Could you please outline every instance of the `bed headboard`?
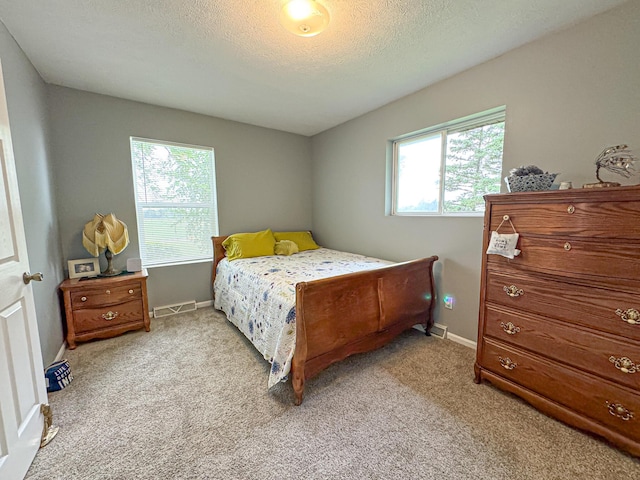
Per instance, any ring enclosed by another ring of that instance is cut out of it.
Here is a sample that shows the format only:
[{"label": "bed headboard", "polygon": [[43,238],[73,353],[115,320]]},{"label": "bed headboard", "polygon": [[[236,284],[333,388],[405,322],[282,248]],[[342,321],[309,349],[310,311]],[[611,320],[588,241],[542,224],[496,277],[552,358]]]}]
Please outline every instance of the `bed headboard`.
[{"label": "bed headboard", "polygon": [[221,259],[225,257],[225,250],[222,245],[223,241],[229,236],[213,236],[211,237],[213,244],[213,258],[212,277],[212,281],[211,286],[213,289],[213,282],[215,281],[217,266]]},{"label": "bed headboard", "polygon": [[[215,281],[217,266],[221,259],[225,257],[226,252],[222,244],[228,235],[223,236],[213,236],[211,237],[213,244],[213,258],[212,277],[211,286],[213,289],[213,282]],[[312,234],[311,230],[307,230],[311,234]]]}]

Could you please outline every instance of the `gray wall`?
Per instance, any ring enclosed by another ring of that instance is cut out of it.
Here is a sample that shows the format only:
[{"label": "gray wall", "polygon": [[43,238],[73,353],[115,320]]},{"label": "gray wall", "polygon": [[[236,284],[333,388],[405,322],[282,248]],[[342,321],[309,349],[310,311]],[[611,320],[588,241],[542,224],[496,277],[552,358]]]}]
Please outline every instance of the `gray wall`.
[{"label": "gray wall", "polygon": [[[437,268],[439,299],[445,294],[453,294],[456,302],[453,311],[438,307],[437,321],[447,325],[452,333],[475,341],[477,333],[483,218],[415,218],[385,216],[385,192],[389,139],[504,104],[507,108],[504,153],[504,173],[515,166],[535,164],[548,171],[562,173],[556,181],[572,181],[576,186],[595,181],[594,159],[606,146],[628,143],[640,154],[640,87],[640,63],[637,52],[640,41],[640,2],[628,2],[620,7],[567,30],[532,43],[312,138],[313,177],[313,230],[325,246],[398,260],[438,254],[441,259]],[[639,183],[636,178],[622,183]]]},{"label": "gray wall", "polygon": [[[593,159],[605,146],[626,142],[640,150],[640,91],[637,87],[640,65],[634,51],[640,40],[640,3],[632,2],[563,32],[528,45],[310,139],[304,137],[175,110],[46,85],[4,27],[0,23],[0,56],[3,65],[31,270],[45,273],[45,282],[33,286],[44,360],[50,364],[62,343],[62,325],[57,292],[68,259],[88,257],[80,242],[80,230],[95,212],[113,211],[130,226],[132,243],[116,260],[117,267],[138,254],[129,148],[129,135],[215,147],[221,234],[265,228],[292,229],[312,227],[320,244],[396,260],[436,254],[441,258],[437,268],[439,294],[450,293],[457,299],[454,310],[437,309],[437,321],[449,325],[451,333],[475,340],[479,292],[482,222],[480,218],[412,218],[384,216],[388,139],[503,104],[508,105],[504,172],[515,166],[534,163],[547,170],[563,173],[557,180],[572,180],[576,186],[594,179]],[[209,300],[210,263],[151,269],[150,306],[157,306],[192,299]]]},{"label": "gray wall", "polygon": [[[129,140],[131,136],[213,147],[215,152],[220,232],[226,234],[242,231],[253,231],[269,227],[275,229],[311,228],[311,183],[310,138],[225,120],[56,86],[48,86],[51,116],[52,150],[55,161],[58,196],[58,214],[64,260],[90,257],[80,242],[83,225],[97,213],[113,213],[128,225],[131,244],[113,260],[117,269],[126,267],[126,259],[139,256]],[[211,262],[178,266],[151,268],[148,282],[150,307],[176,303],[188,300],[210,301]],[[101,254],[102,267],[107,264]]]},{"label": "gray wall", "polygon": [[42,283],[33,282],[33,289],[44,364],[49,365],[55,358],[63,342],[62,321],[57,287],[64,277],[52,178],[51,159],[48,146],[49,140],[46,102],[46,85],[6,29],[0,22],[0,58],[2,62],[7,101],[26,238],[31,272],[39,271],[45,275]]}]

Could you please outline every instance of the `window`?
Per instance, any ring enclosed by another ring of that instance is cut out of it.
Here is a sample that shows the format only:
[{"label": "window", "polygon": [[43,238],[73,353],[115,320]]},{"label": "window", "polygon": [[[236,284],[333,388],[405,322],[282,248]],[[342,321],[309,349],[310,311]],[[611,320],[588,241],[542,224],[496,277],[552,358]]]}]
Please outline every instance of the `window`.
[{"label": "window", "polygon": [[214,153],[212,148],[178,144],[131,137],[131,150],[137,217],[138,233],[143,266],[153,266],[194,262],[212,259],[211,235],[218,235],[218,229]]},{"label": "window", "polygon": [[484,194],[500,192],[502,169],[502,160],[505,120],[505,106],[451,122],[393,140],[393,188],[392,215],[430,215],[481,214],[484,210]]}]

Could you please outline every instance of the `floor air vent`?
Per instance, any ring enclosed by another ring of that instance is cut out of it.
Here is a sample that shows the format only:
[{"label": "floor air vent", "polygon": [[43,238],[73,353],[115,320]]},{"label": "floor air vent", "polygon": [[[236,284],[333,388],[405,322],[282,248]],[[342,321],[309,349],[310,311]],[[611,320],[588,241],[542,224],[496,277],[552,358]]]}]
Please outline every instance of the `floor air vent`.
[{"label": "floor air vent", "polygon": [[[447,339],[447,331],[448,327],[435,322],[431,329],[431,333],[432,335],[442,339]],[[424,333],[425,329],[421,324],[419,324],[412,327]]]},{"label": "floor air vent", "polygon": [[186,312],[194,311],[197,309],[195,300],[191,301],[169,305],[162,306],[153,308],[153,314],[154,318],[156,318],[168,316]]},{"label": "floor air vent", "polygon": [[448,327],[437,323],[434,323],[434,324],[431,329],[431,334],[440,338],[445,339],[446,340]]}]

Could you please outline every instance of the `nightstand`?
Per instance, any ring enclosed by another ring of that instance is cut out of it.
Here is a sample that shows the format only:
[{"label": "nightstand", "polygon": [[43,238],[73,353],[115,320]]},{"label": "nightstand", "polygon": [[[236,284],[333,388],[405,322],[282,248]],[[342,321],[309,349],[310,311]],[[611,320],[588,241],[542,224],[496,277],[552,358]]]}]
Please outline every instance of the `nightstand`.
[{"label": "nightstand", "polygon": [[86,279],[68,279],[62,282],[59,287],[63,291],[64,299],[67,333],[66,337],[69,349],[76,349],[76,343],[98,338],[110,338],[131,330],[144,329],[150,332],[150,322],[146,283],[148,272],[144,269],[140,272],[110,277],[102,277]]}]

